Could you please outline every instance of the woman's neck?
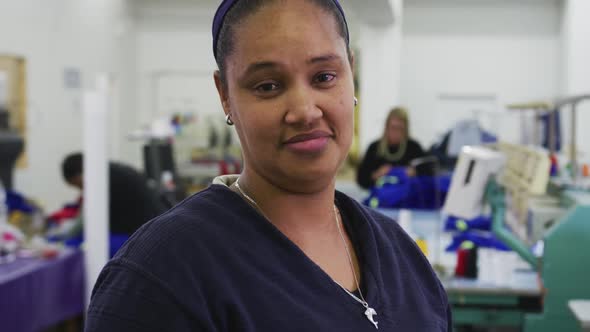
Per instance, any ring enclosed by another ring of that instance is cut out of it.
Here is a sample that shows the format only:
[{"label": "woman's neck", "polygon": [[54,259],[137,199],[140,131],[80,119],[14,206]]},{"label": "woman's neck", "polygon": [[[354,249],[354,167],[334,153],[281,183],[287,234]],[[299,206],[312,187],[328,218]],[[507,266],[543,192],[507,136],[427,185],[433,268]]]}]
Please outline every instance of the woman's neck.
[{"label": "woman's neck", "polygon": [[266,218],[306,254],[308,258],[314,262],[334,280],[349,290],[354,290],[358,288],[353,272],[360,278],[361,274],[355,251],[351,249],[352,268],[347,251],[342,240],[346,241],[347,248],[354,248],[350,239],[345,233],[340,233],[338,223],[339,223],[334,206],[335,180],[331,179],[323,188],[305,194],[292,192],[275,184],[254,172],[249,172],[246,168],[238,180],[241,190],[255,201],[255,205]]},{"label": "woman's neck", "polygon": [[254,200],[261,213],[274,225],[289,237],[306,237],[310,234],[321,234],[327,231],[330,232],[337,231],[335,219],[334,205],[335,181],[331,181],[323,188],[307,193],[296,193],[273,183],[255,172],[245,169],[239,179],[240,187],[248,196]]}]

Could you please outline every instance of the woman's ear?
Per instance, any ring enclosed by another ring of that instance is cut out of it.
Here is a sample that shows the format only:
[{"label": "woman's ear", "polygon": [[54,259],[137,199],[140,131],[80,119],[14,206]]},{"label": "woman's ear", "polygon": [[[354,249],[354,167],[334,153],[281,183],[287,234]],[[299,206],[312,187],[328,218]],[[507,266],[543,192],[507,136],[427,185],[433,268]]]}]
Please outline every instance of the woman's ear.
[{"label": "woman's ear", "polygon": [[214,80],[218,93],[222,106],[226,115],[230,113],[229,101],[227,85],[226,84],[222,79],[221,74],[219,70],[214,71]]}]

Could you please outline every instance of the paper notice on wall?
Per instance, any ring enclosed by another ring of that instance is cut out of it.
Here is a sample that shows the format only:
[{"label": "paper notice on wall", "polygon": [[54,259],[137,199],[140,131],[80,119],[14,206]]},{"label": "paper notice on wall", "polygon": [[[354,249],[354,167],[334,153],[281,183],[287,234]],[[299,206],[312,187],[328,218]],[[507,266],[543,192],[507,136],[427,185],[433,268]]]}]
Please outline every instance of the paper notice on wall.
[{"label": "paper notice on wall", "polygon": [[3,71],[0,71],[0,107],[2,106],[6,106],[8,102],[8,76],[7,72]]}]

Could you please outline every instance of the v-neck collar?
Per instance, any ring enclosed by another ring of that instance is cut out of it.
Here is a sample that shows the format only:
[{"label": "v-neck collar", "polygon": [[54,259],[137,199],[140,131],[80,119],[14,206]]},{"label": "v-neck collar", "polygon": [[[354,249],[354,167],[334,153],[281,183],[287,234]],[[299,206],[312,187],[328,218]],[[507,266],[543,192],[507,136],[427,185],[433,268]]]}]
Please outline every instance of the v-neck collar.
[{"label": "v-neck collar", "polygon": [[383,283],[379,255],[376,244],[374,221],[363,209],[360,204],[344,194],[336,190],[336,199],[337,205],[341,212],[345,217],[343,221],[355,249],[361,267],[362,275],[361,288],[367,302],[379,312],[380,302],[381,302],[380,295],[383,291],[384,284]]},{"label": "v-neck collar", "polygon": [[[361,289],[368,305],[380,313],[380,293],[384,290],[378,251],[376,245],[374,221],[361,207],[359,203],[340,192],[336,191],[335,199],[337,206],[345,217],[343,223],[350,238],[359,261],[361,273]],[[337,294],[343,299],[343,303],[353,312],[362,314],[366,309],[348,294],[318,265],[290,239],[251,205],[246,202],[240,195],[229,187],[234,183],[238,176],[226,176],[222,178],[217,178],[211,188],[218,188],[226,192],[231,199],[235,201],[229,204],[238,204],[247,209],[254,221],[270,230],[284,246],[288,247],[296,255],[306,262],[309,267],[316,271],[318,276],[325,280],[324,287]]]}]

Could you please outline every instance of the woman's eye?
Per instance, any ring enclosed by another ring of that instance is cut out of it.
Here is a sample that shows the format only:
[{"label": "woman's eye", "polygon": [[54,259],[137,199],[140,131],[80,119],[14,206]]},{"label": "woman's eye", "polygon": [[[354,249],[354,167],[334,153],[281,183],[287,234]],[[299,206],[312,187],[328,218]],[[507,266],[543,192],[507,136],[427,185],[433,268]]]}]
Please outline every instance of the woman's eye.
[{"label": "woman's eye", "polygon": [[256,91],[259,92],[263,93],[272,92],[278,89],[279,85],[275,83],[264,83],[257,85],[255,88]]},{"label": "woman's eye", "polygon": [[332,81],[335,77],[335,75],[327,73],[323,73],[316,76],[315,81],[319,83],[324,83]]}]

